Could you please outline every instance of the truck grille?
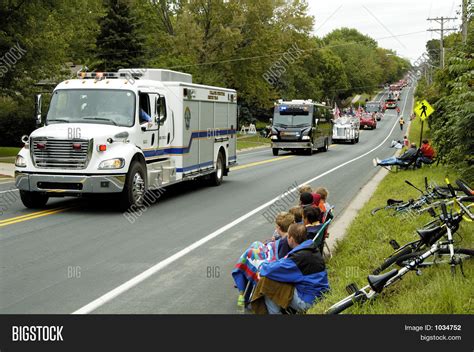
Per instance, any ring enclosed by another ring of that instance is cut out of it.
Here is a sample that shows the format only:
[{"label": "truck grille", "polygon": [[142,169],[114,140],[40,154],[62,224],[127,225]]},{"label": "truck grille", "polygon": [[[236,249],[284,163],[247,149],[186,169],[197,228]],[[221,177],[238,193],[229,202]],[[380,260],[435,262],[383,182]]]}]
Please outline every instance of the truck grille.
[{"label": "truck grille", "polygon": [[346,134],[346,130],[347,129],[338,127],[337,130],[336,136],[337,135],[339,137],[344,137]]},{"label": "truck grille", "polygon": [[31,142],[31,151],[34,164],[39,168],[50,168],[73,169],[84,169],[87,167],[90,157],[90,153],[92,149],[92,140],[78,140],[60,139],[34,138]]},{"label": "truck grille", "polygon": [[281,140],[288,141],[295,141],[299,140],[299,134],[296,132],[281,132],[280,135]]}]

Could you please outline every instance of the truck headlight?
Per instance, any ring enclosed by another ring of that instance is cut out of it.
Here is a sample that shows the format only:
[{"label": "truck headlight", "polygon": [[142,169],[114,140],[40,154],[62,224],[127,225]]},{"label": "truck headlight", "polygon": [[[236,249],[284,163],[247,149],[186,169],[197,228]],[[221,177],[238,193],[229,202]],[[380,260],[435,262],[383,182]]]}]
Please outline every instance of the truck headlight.
[{"label": "truck headlight", "polygon": [[19,155],[17,155],[15,162],[15,166],[18,167],[24,167],[28,166],[26,164],[26,160],[23,156]]},{"label": "truck headlight", "polygon": [[310,136],[304,136],[303,135],[302,140],[306,140],[304,141],[309,140],[310,140]]},{"label": "truck headlight", "polygon": [[277,140],[278,138],[278,136],[276,135],[272,135],[271,138],[271,140]]},{"label": "truck headlight", "polygon": [[100,162],[99,169],[119,169],[123,168],[125,164],[125,160],[122,158],[118,158],[114,159],[111,159]]}]

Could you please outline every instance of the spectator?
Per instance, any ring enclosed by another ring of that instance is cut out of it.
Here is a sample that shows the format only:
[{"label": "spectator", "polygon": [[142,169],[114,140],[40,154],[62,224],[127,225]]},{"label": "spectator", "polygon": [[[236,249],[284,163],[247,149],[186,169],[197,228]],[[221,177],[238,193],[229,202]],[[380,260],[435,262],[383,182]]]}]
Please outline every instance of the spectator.
[{"label": "spectator", "polygon": [[403,143],[404,147],[409,148],[410,144],[410,143],[407,136],[405,135],[403,139]]},{"label": "spectator", "polygon": [[319,207],[323,214],[327,212],[328,211],[330,207],[327,203],[328,191],[326,188],[322,187],[318,187],[317,189],[316,187],[315,193],[320,195],[320,200]]},{"label": "spectator", "polygon": [[314,199],[312,193],[306,192],[302,192],[300,196],[300,206],[303,207],[313,205]]},{"label": "spectator", "polygon": [[433,147],[432,147],[427,139],[426,139],[422,141],[422,145],[420,149],[421,156],[418,158],[417,163],[417,167],[421,167],[422,163],[429,164],[433,163],[433,159],[434,159],[436,153]]},{"label": "spectator", "polygon": [[392,140],[391,144],[391,148],[400,149],[404,148],[403,147],[403,145],[401,141],[397,140]]},{"label": "spectator", "polygon": [[303,211],[302,207],[298,206],[293,206],[288,212],[294,216],[294,222],[298,224],[302,224],[303,222]]},{"label": "spectator", "polygon": [[404,154],[397,158],[398,157],[392,157],[387,159],[381,160],[377,158],[378,159],[373,159],[373,162],[374,166],[389,166],[398,165],[402,166],[407,164],[409,162],[414,158],[415,158],[418,152],[416,145],[416,144],[412,143],[410,149],[407,150]]},{"label": "spectator", "polygon": [[422,145],[420,149],[422,156],[423,157],[430,161],[434,158],[436,153],[433,147],[432,147],[427,139],[426,139],[422,141]]},{"label": "spectator", "polygon": [[329,290],[329,286],[327,274],[324,261],[318,249],[311,240],[306,240],[307,235],[305,226],[295,224],[290,226],[288,234],[288,243],[292,249],[288,256],[275,262],[266,262],[262,264],[259,275],[260,279],[251,300],[252,309],[258,314],[281,314],[281,308],[285,308],[290,307],[298,311],[304,311],[310,308],[319,297]]},{"label": "spectator", "polygon": [[311,205],[311,206],[315,208],[319,208],[321,199],[321,197],[320,195],[316,193],[312,193],[313,201]]},{"label": "spectator", "polygon": [[298,188],[298,189],[300,196],[303,193],[312,193],[313,191],[311,187],[312,186],[306,185],[304,185]]},{"label": "spectator", "polygon": [[316,236],[322,227],[321,220],[322,214],[319,208],[310,207],[306,207],[303,211],[303,219],[307,232],[307,240],[313,240]]},{"label": "spectator", "polygon": [[288,244],[287,238],[289,226],[294,223],[294,216],[286,212],[282,212],[277,215],[276,220],[276,239],[265,243],[259,241],[252,243],[240,257],[232,272],[232,275],[236,286],[239,291],[239,295],[237,304],[242,307],[245,303],[244,293],[249,281],[254,285],[257,281],[257,276],[258,270],[261,264],[266,261],[274,261],[287,255],[291,249]]}]

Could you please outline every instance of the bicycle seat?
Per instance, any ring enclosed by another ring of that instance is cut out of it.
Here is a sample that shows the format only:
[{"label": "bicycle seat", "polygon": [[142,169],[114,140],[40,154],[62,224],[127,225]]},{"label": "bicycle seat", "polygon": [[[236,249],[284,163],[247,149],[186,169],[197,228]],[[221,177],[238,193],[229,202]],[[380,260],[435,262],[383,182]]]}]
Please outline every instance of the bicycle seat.
[{"label": "bicycle seat", "polygon": [[446,231],[446,227],[437,226],[436,227],[428,229],[418,229],[417,232],[421,238],[423,242],[428,244],[430,245],[434,243],[440,238],[443,236]]},{"label": "bicycle seat", "polygon": [[404,203],[404,201],[402,200],[388,199],[387,201],[387,205],[390,206],[392,205]]},{"label": "bicycle seat", "polygon": [[392,278],[398,274],[398,269],[394,269],[389,272],[384,274],[378,275],[369,275],[368,278],[367,277],[370,286],[374,291],[378,293],[382,292],[383,289],[386,283]]}]

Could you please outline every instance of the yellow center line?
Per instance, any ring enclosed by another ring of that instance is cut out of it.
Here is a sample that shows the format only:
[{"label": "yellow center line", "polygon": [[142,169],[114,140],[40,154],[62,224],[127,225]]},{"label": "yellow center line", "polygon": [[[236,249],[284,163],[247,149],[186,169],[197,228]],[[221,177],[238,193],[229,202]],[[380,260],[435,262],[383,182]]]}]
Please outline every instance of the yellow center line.
[{"label": "yellow center line", "polygon": [[67,208],[56,208],[38,212],[36,212],[29,214],[21,216],[11,218],[0,221],[0,227],[2,227],[6,226],[25,221],[27,221],[38,218],[66,211],[75,208],[73,207],[69,207]]},{"label": "yellow center line", "polygon": [[234,171],[235,171],[251,167],[269,163],[273,162],[287,159],[295,157],[292,155],[288,155],[290,156],[284,156],[276,158],[269,159],[257,162],[245,164],[240,166],[233,167],[229,170]]}]

